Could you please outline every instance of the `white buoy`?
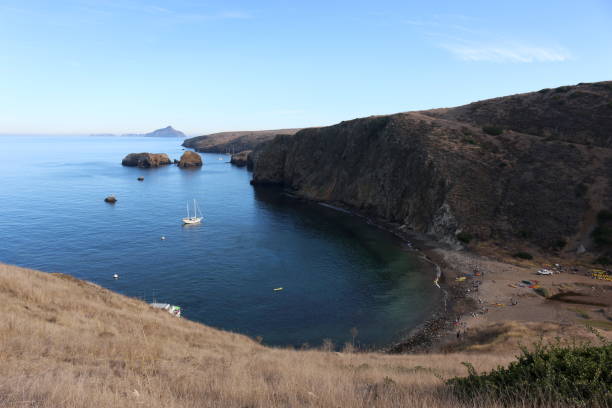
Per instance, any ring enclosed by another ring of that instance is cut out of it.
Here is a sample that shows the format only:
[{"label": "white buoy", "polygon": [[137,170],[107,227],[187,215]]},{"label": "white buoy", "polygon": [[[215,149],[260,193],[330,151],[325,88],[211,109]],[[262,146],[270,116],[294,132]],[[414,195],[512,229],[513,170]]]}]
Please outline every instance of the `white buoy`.
[{"label": "white buoy", "polygon": [[165,240],[165,236],[161,236],[161,240]]},{"label": "white buoy", "polygon": [[119,276],[116,272],[113,276],[114,279],[118,279],[119,277]]}]

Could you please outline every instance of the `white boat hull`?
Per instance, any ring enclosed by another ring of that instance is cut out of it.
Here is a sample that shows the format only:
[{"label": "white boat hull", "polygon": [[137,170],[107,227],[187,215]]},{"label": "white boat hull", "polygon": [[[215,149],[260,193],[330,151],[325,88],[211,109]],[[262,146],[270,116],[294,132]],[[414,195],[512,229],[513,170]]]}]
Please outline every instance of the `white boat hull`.
[{"label": "white boat hull", "polygon": [[183,218],[182,220],[184,224],[197,224],[201,223],[202,219],[202,217],[193,217],[189,218]]}]

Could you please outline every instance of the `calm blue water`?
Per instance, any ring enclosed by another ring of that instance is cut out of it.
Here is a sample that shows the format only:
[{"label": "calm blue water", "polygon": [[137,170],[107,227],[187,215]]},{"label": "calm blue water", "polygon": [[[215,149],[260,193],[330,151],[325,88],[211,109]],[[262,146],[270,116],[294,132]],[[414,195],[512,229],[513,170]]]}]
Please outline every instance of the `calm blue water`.
[{"label": "calm blue water", "polygon": [[[366,224],[363,220],[316,204],[307,204],[290,198],[273,189],[254,189],[249,183],[251,173],[226,163],[228,156],[204,154],[204,168],[186,171],[173,166],[147,170],[120,166],[122,157],[129,152],[164,152],[177,159],[182,152],[179,141],[141,138],[0,136],[0,261],[48,271],[67,273],[128,295],[181,305],[185,317],[216,327],[263,338],[264,343],[274,345],[318,345],[327,337],[337,344],[350,340],[350,328],[357,327],[359,341],[362,345],[379,346],[392,342],[408,329],[424,320],[438,298],[432,282],[432,268],[414,253],[406,250],[394,236]],[[182,226],[186,203],[195,197],[206,218],[202,225]],[[111,193],[119,199],[114,206],[102,201]],[[121,275],[119,281],[112,278],[114,273]],[[145,182],[136,181],[139,176],[145,176]]]}]

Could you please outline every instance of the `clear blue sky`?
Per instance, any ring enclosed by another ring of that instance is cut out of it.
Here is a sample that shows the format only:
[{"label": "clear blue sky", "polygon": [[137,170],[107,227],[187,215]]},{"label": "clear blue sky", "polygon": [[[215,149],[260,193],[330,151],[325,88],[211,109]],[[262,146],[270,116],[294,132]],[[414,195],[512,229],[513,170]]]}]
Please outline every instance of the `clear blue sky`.
[{"label": "clear blue sky", "polygon": [[224,130],[262,129],[324,125],[367,115],[458,105],[480,99],[562,85],[612,79],[612,0],[414,1],[318,1],[68,0],[0,0],[0,133],[49,133],[134,132],[149,131],[169,124],[192,135]]}]

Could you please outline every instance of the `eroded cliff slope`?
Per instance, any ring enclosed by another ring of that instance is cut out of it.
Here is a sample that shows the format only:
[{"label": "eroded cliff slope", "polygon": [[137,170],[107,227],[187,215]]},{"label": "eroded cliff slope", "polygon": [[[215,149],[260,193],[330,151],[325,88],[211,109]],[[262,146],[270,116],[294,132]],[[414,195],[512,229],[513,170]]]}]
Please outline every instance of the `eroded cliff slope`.
[{"label": "eroded cliff slope", "polygon": [[570,250],[592,246],[590,236],[598,211],[612,207],[612,81],[559,88],[483,101],[455,108],[403,113],[352,120],[328,127],[301,130],[293,136],[280,136],[256,149],[253,155],[254,165],[253,184],[279,184],[305,198],[339,204],[359,211],[364,214],[400,224],[401,228],[432,234],[442,240],[456,242],[457,238],[502,239],[520,239],[530,241],[542,247]]}]

